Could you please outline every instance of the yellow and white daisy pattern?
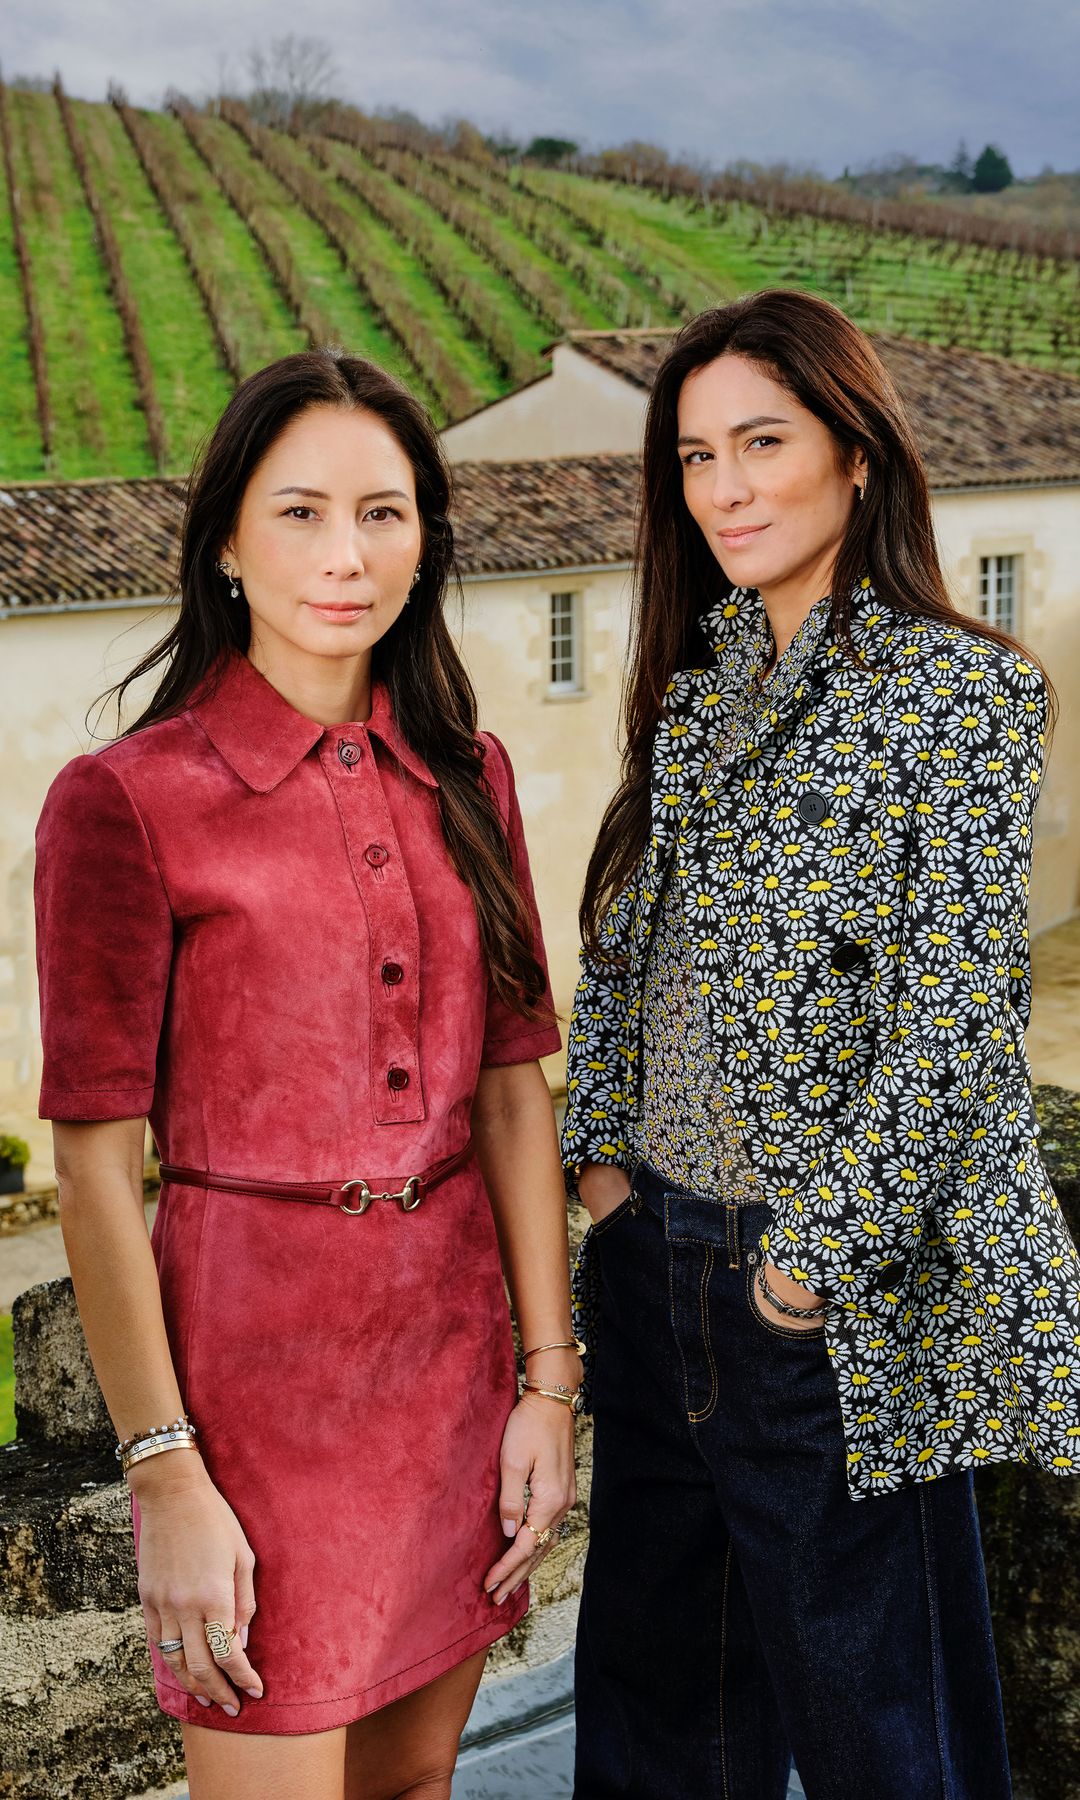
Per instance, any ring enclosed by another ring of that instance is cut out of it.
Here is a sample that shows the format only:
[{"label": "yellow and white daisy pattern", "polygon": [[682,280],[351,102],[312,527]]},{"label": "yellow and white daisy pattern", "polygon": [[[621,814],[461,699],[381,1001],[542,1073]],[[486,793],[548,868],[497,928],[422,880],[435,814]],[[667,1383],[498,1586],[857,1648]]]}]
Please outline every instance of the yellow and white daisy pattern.
[{"label": "yellow and white daisy pattern", "polygon": [[[826,1328],[848,1443],[850,1492],[859,1497],[985,1461],[1025,1459],[1062,1474],[1080,1470],[1080,1262],[1040,1161],[1023,1034],[1031,999],[1026,916],[1032,821],[1043,762],[1047,694],[1040,673],[1020,656],[954,623],[923,619],[880,601],[864,582],[853,611],[854,659],[833,636],[824,601],[808,619],[800,657],[782,663],[752,709],[744,701],[767,625],[759,595],[740,589],[705,619],[715,659],[674,676],[653,752],[652,839],[605,922],[605,943],[629,960],[625,971],[585,958],[570,1033],[564,1159],[631,1163],[639,1153],[642,975],[656,901],[672,858],[677,858],[687,937],[726,1100],[773,1218],[762,1245],[778,1268],[831,1301]],[[718,731],[740,709],[736,754],[717,764]]]}]

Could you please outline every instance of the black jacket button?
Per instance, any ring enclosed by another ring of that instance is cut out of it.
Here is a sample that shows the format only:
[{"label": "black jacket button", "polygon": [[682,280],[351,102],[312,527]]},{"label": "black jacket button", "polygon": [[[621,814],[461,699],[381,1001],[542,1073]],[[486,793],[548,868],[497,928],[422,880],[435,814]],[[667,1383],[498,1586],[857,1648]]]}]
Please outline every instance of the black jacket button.
[{"label": "black jacket button", "polygon": [[834,950],[831,961],[831,972],[845,975],[864,974],[869,969],[870,963],[869,953],[865,947],[853,941],[848,940],[840,943]]},{"label": "black jacket button", "polygon": [[808,791],[802,795],[798,803],[797,812],[802,822],[808,825],[819,825],[827,815],[829,809],[826,799],[819,793]]},{"label": "black jacket button", "polygon": [[392,1066],[387,1072],[387,1081],[390,1088],[395,1091],[401,1091],[409,1085],[410,1079],[408,1071],[399,1066]]}]

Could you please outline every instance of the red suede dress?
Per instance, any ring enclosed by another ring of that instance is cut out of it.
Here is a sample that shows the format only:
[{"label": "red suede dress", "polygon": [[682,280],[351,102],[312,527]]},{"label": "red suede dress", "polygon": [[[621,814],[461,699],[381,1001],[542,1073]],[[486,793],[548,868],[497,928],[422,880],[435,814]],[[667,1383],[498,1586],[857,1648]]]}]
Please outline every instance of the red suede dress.
[{"label": "red suede dress", "polygon": [[[560,1047],[555,1023],[531,1024],[491,992],[471,895],[452,867],[441,836],[436,780],[399,734],[380,685],[367,723],[324,728],[296,711],[238,654],[217,686],[181,715],[70,763],[53,782],[39,823],[36,892],[44,1057],[41,1117],[90,1121],[148,1115],[165,1164],[258,1182],[326,1182],[421,1173],[466,1145],[479,1067],[530,1061]],[[340,1727],[419,1687],[507,1633],[528,1606],[526,1594],[495,1609],[481,1579],[506,1546],[497,1513],[500,1437],[517,1395],[512,1340],[491,1208],[474,1158],[409,1210],[377,1199],[363,1215],[327,1205],[178,1183],[164,1185],[152,1236],[172,1359],[209,1473],[236,1513],[256,1558],[249,1654],[266,1690],[233,1718],[190,1700],[153,1648],[158,1704],[175,1718],[231,1732],[298,1734]],[[484,735],[485,763],[533,916],[536,955],[544,956],[511,769],[499,741]],[[131,1497],[137,1556],[140,1509]]]}]

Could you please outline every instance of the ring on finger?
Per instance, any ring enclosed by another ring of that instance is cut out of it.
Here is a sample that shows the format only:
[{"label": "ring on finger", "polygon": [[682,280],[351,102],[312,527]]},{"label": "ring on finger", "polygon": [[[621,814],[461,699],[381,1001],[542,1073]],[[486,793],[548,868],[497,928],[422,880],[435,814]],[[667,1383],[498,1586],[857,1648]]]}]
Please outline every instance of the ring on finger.
[{"label": "ring on finger", "polygon": [[538,1551],[544,1548],[552,1538],[554,1528],[550,1525],[540,1530],[525,1517],[523,1524],[533,1533],[535,1540],[535,1549]]},{"label": "ring on finger", "polygon": [[153,1640],[162,1654],[170,1654],[183,1651],[183,1638],[171,1638],[163,1640]]},{"label": "ring on finger", "polygon": [[221,1621],[206,1621],[203,1626],[204,1635],[211,1651],[215,1658],[226,1659],[232,1652],[232,1640],[237,1634],[236,1628],[226,1628]]}]

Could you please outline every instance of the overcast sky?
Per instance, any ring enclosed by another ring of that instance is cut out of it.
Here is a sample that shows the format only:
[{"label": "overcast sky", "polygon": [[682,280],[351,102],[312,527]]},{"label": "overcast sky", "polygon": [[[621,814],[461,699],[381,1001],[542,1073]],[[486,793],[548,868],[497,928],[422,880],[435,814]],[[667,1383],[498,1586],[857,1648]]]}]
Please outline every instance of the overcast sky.
[{"label": "overcast sky", "polygon": [[215,88],[222,60],[242,79],[248,48],[292,31],[318,35],[334,45],[343,96],[363,106],[405,106],[429,122],[459,115],[518,137],[553,133],[595,148],[639,137],[717,165],[739,157],[815,164],[829,175],[897,151],[948,162],[961,136],[976,153],[987,140],[1001,143],[1018,174],[1080,166],[1080,6],[1070,0],[747,0],[310,0],[302,7],[274,0],[0,0],[0,44],[5,75],[60,73],[71,92],[97,99],[115,77],[138,104],[156,105],[170,83],[196,97]]}]

